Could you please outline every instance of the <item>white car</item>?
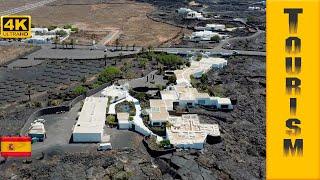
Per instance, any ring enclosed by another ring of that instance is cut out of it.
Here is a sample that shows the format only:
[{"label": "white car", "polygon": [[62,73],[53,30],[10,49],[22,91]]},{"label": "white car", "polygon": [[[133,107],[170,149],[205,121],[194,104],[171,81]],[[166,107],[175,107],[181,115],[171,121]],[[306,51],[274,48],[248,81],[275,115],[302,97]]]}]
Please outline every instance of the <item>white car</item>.
[{"label": "white car", "polygon": [[102,143],[98,145],[100,146],[96,149],[99,151],[107,151],[112,149],[112,147],[111,143]]}]

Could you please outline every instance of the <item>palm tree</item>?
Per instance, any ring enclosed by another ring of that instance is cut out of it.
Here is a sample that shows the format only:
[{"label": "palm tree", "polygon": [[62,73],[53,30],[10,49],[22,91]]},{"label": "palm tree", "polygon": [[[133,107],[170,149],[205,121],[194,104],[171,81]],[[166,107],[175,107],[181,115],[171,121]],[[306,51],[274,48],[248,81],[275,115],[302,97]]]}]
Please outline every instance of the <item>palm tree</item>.
[{"label": "palm tree", "polygon": [[134,48],[132,50],[134,51],[135,50],[135,46],[137,45],[133,44],[132,48]]},{"label": "palm tree", "polygon": [[107,54],[105,54],[104,56],[105,64],[105,68],[107,65]]},{"label": "palm tree", "polygon": [[126,45],[126,51],[128,51],[129,47],[129,45]]},{"label": "palm tree", "polygon": [[150,52],[154,49],[152,45],[149,45],[148,48],[149,53]]},{"label": "palm tree", "polygon": [[116,47],[116,50],[118,50],[119,43],[120,45],[119,39],[116,39],[115,43]]},{"label": "palm tree", "polygon": [[31,101],[31,86],[28,84],[26,89],[29,100],[30,103]]},{"label": "palm tree", "polygon": [[55,49],[57,49],[57,46],[59,42],[59,39],[57,35],[56,35],[54,39]]},{"label": "palm tree", "polygon": [[74,49],[74,46],[75,42],[73,38],[70,40],[70,43],[73,49]]}]

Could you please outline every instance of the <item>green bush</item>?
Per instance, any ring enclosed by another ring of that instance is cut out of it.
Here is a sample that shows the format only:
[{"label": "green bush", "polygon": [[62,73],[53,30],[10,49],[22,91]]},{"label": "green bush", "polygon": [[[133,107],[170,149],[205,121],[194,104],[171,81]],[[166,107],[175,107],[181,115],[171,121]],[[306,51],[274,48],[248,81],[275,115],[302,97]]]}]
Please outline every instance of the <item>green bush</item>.
[{"label": "green bush", "polygon": [[74,88],[73,93],[76,95],[86,94],[87,90],[84,86],[78,86]]},{"label": "green bush", "polygon": [[218,35],[214,35],[216,36],[211,37],[211,41],[218,42],[220,42],[221,39],[220,38]]},{"label": "green bush", "polygon": [[160,146],[163,147],[167,147],[171,145],[170,140],[163,140],[160,142]]},{"label": "green bush", "polygon": [[60,30],[56,32],[56,35],[64,37],[67,36],[67,32],[63,30]]},{"label": "green bush", "polygon": [[104,83],[107,82],[115,80],[116,77],[120,74],[121,74],[121,70],[120,72],[119,68],[113,66],[109,66],[111,67],[107,67],[103,72],[101,72],[98,78],[98,81],[100,81]]},{"label": "green bush", "polygon": [[162,64],[168,66],[172,66],[183,65],[185,63],[183,59],[179,56],[173,54],[169,54],[161,53],[156,56],[156,60]]},{"label": "green bush", "polygon": [[108,115],[106,119],[106,124],[107,124],[111,126],[113,126],[117,124],[115,116],[111,115]]}]

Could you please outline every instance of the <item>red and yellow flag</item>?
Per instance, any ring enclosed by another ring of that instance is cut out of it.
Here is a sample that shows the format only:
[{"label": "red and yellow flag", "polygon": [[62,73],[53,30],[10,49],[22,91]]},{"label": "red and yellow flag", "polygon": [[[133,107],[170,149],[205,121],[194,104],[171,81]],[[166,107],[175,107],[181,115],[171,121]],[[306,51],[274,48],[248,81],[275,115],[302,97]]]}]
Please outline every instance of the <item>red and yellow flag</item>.
[{"label": "red and yellow flag", "polygon": [[1,146],[1,156],[6,157],[30,157],[31,155],[31,138],[29,137],[2,137],[0,138]]}]

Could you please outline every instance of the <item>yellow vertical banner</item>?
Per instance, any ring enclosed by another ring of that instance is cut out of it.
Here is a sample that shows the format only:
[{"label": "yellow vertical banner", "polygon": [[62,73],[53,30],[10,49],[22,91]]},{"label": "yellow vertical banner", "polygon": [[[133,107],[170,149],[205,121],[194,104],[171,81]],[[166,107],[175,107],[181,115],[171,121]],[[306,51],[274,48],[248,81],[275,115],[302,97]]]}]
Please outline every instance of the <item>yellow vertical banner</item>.
[{"label": "yellow vertical banner", "polygon": [[319,16],[320,12],[320,0],[267,0],[267,108],[267,162],[266,160],[267,179],[286,179],[290,180],[299,179],[320,179],[320,118],[319,114],[320,110],[320,91],[319,87],[320,81],[320,50],[319,41],[320,43],[319,28],[320,20]]}]

